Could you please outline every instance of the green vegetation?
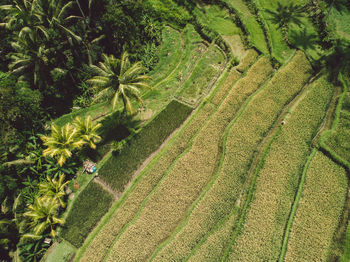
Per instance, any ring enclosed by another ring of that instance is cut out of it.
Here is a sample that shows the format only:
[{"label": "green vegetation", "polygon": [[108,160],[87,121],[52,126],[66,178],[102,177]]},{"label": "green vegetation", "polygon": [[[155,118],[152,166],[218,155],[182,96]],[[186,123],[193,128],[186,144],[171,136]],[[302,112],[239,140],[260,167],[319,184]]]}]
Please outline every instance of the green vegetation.
[{"label": "green vegetation", "polygon": [[80,247],[87,236],[96,224],[107,211],[111,205],[114,197],[107,192],[98,184],[92,181],[88,185],[78,196],[78,198],[75,202],[73,207],[70,211],[65,223],[62,229],[61,236],[68,241],[76,247]]},{"label": "green vegetation", "polygon": [[53,247],[55,248],[43,259],[48,262],[68,262],[76,251],[76,248],[66,241],[63,240],[62,242],[58,243]]},{"label": "green vegetation", "polygon": [[306,174],[305,183],[303,191],[291,230],[289,243],[285,259],[285,261],[310,261],[314,260],[327,261],[334,233],[340,220],[345,200],[348,183],[345,170],[319,151],[312,160]]},{"label": "green vegetation", "polygon": [[101,168],[99,172],[101,178],[105,181],[114,189],[120,192],[122,192],[125,186],[129,181],[133,174],[146,158],[160,146],[163,142],[186,118],[193,109],[175,100],[173,100],[168,106],[151,121],[125,145],[124,145],[120,151],[115,153]]},{"label": "green vegetation", "polygon": [[221,50],[215,45],[211,45],[208,50],[203,56],[198,63],[196,67],[193,71],[191,75],[183,85],[177,94],[179,96],[187,102],[191,103],[196,103],[200,97],[204,95],[208,88],[210,88],[218,74],[222,71],[225,60],[225,57]]},{"label": "green vegetation", "polygon": [[[278,0],[118,0],[90,1],[70,0],[1,0],[0,10],[0,261],[69,261],[74,257],[74,261],[238,261],[347,260],[350,206],[347,176],[350,166],[350,74],[350,5],[348,0],[294,0],[289,2]],[[94,166],[98,167],[99,178],[87,174]]]},{"label": "green vegetation", "polygon": [[252,45],[252,46],[256,47],[259,51],[265,54],[268,54],[268,49],[266,41],[263,30],[259,24],[256,20],[256,18],[250,11],[246,5],[243,0],[226,0],[223,2],[227,3],[228,6],[233,9],[238,16],[242,22],[242,23],[249,35],[249,40]]}]

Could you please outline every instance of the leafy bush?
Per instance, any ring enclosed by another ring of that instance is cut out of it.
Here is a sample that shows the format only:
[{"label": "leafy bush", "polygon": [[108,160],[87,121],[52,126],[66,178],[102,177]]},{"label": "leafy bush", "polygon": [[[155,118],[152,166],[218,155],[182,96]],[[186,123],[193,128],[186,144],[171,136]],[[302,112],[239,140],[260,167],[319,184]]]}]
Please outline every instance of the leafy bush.
[{"label": "leafy bush", "polygon": [[78,196],[74,202],[72,208],[69,213],[61,233],[63,238],[65,239],[75,246],[80,247],[83,243],[85,239],[92,229],[101,218],[105,214],[109,208],[113,200],[113,196],[106,191],[98,184],[92,181],[88,185]]},{"label": "leafy bush", "polygon": [[127,145],[123,147],[122,152],[114,154],[102,167],[99,172],[102,179],[106,181],[112,188],[121,192],[129,181],[133,174],[146,158],[160,146],[163,142],[186,118],[192,110],[192,108],[174,100],[148,124],[131,139]]}]

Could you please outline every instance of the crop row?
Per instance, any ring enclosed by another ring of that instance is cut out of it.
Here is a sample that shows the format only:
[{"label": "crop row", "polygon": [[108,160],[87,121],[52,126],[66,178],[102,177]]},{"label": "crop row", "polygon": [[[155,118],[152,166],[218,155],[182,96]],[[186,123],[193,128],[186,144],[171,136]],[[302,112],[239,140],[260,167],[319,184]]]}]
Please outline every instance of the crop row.
[{"label": "crop row", "polygon": [[225,60],[225,56],[221,50],[215,45],[211,45],[206,53],[202,57],[193,71],[191,75],[183,84],[177,95],[184,99],[188,102],[195,103],[203,94],[208,86],[208,85],[212,84],[218,74],[222,71]]},{"label": "crop row", "polygon": [[101,168],[99,172],[102,179],[110,185],[114,189],[120,192],[122,192],[125,186],[129,181],[133,174],[146,158],[159,147],[162,143],[187,117],[193,109],[175,100],[173,100],[157,116],[137,133],[129,143],[123,147],[121,152],[113,155]]},{"label": "crop row", "polygon": [[245,4],[243,0],[224,0],[224,1],[229,7],[233,9],[240,19],[247,32],[249,33],[249,39],[252,45],[258,49],[261,53],[268,54],[268,49],[267,44],[265,40],[264,33],[258,22],[256,20],[255,16],[253,15]]},{"label": "crop row", "polygon": [[[325,79],[321,79],[308,87],[305,95],[297,102],[290,115],[285,119],[286,123],[273,142],[264,160],[264,164],[259,173],[255,185],[254,199],[250,204],[250,206],[246,213],[246,218],[242,232],[235,241],[234,245],[229,248],[233,251],[228,258],[232,261],[240,260],[249,261],[258,261],[265,260],[274,261],[278,260],[281,248],[284,232],[298,185],[299,178],[305,164],[305,160],[310,152],[310,147],[313,136],[317,133],[318,128],[324,117],[328,106],[333,94],[332,86],[324,83]],[[290,81],[297,82],[300,75],[296,74]]]},{"label": "crop row", "polygon": [[[100,261],[104,257],[116,236],[122,229],[136,214],[141,203],[157,184],[165,172],[178,157],[189,145],[191,141],[201,128],[205,122],[212,114],[216,109],[215,105],[209,102],[201,105],[199,108],[181,130],[135,180],[129,189],[124,193],[122,198],[116,203],[94,232],[90,235],[77,256],[76,261],[80,259],[83,261]],[[217,85],[214,91],[216,91],[209,100],[218,100],[217,93],[221,93],[221,89],[223,85]]]},{"label": "crop row", "polygon": [[239,65],[236,66],[236,70],[240,72],[243,72],[247,70],[252,62],[256,60],[258,56],[258,54],[254,49],[251,49],[247,50],[245,55]]},{"label": "crop row", "polygon": [[113,200],[113,196],[102,188],[100,185],[92,181],[91,181],[83,191],[78,195],[78,199],[76,199],[72,208],[70,211],[65,223],[62,229],[62,237],[67,240],[76,247],[80,247],[89,233],[96,224],[107,211],[111,205]]},{"label": "crop row", "polygon": [[[248,172],[257,148],[270,129],[285,106],[300,90],[309,77],[309,72],[305,67],[297,72],[292,72],[302,76],[300,80],[292,83],[285,79],[295,67],[288,65],[277,73],[266,85],[263,90],[252,99],[237,120],[235,120],[228,134],[225,145],[225,153],[220,170],[213,181],[210,189],[196,207],[193,211],[187,223],[180,232],[174,239],[161,253],[159,257],[166,257],[166,260],[181,260],[194,253],[208,236],[217,223],[226,217],[235,208],[235,204],[238,200],[246,178],[245,176]],[[302,55],[298,55],[291,64],[304,63],[308,63]],[[247,82],[255,80],[247,77]],[[196,243],[200,243],[194,250],[193,249]],[[174,253],[174,257],[166,256]],[[288,81],[286,82],[280,81],[283,79]],[[241,88],[245,88],[245,82]]]},{"label": "crop row", "polygon": [[292,228],[285,261],[327,261],[327,259],[331,245],[333,236],[339,222],[346,196],[347,188],[347,179],[345,170],[320,152],[318,152],[311,162],[306,174],[306,180],[302,196],[300,200]]},{"label": "crop row", "polygon": [[[123,233],[119,235],[107,261],[141,261],[152,255],[155,248],[163,239],[169,236],[171,232],[177,225],[193,202],[199,195],[202,190],[211,178],[216,168],[222,153],[221,147],[222,143],[222,137],[228,124],[230,123],[243,101],[247,97],[261,86],[265,81],[272,71],[272,69],[267,58],[257,62],[242,80],[237,83],[244,82],[244,96],[240,97],[236,92],[236,85],[227,96],[216,112],[193,141],[192,145],[172,166],[168,171],[164,178],[153,191],[147,200],[143,204],[138,214],[129,224]],[[147,242],[143,241],[147,238]]]}]

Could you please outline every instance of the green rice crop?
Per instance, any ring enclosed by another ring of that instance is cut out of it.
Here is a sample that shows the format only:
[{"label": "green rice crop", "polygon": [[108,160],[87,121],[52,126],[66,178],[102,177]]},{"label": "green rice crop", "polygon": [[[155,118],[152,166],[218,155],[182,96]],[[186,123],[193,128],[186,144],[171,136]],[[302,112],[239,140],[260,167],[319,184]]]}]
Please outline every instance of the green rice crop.
[{"label": "green rice crop", "polygon": [[225,57],[221,50],[215,45],[211,45],[208,50],[203,56],[198,63],[196,67],[193,71],[190,77],[186,80],[177,94],[188,102],[193,103],[197,102],[200,97],[204,95],[204,93],[208,87],[213,81],[218,74],[218,73],[222,71],[225,61]]},{"label": "green rice crop", "polygon": [[347,190],[347,179],[345,170],[319,151],[311,162],[307,172],[303,191],[292,227],[286,256],[284,261],[326,261],[331,247],[332,239],[340,219],[345,201]]},{"label": "green rice crop", "polygon": [[96,224],[107,211],[111,205],[114,198],[111,194],[106,191],[98,184],[92,181],[87,186],[78,196],[78,199],[76,199],[72,208],[69,213],[68,217],[66,218],[66,222],[63,226],[61,233],[61,236],[72,244],[76,247],[80,247],[84,241],[87,236]]},{"label": "green rice crop", "polygon": [[[322,122],[333,94],[333,87],[324,78],[320,78],[306,90],[305,96],[302,96],[300,101],[296,103],[281,131],[272,143],[270,148],[264,160],[264,164],[257,177],[256,184],[251,188],[256,188],[254,192],[254,198],[249,205],[249,209],[244,213],[245,221],[243,228],[238,224],[237,232],[242,232],[235,241],[234,245],[229,248],[232,252],[228,258],[231,261],[259,261],[263,260],[274,261],[278,260],[281,248],[284,232],[298,185],[300,174],[301,174],[307,157],[310,152],[310,147],[313,136],[317,133],[319,126]],[[298,75],[293,81],[297,81]]]},{"label": "green rice crop", "polygon": [[163,142],[187,117],[191,113],[192,108],[177,101],[174,100],[168,104],[166,108],[155,117],[152,121],[142,128],[140,132],[135,135],[127,145],[123,147],[121,152],[112,156],[101,168],[99,172],[102,179],[106,182],[114,189],[120,192],[122,192],[125,186],[129,181],[133,174],[146,158],[160,146]]},{"label": "green rice crop", "polygon": [[165,26],[162,32],[162,43],[159,48],[158,57],[159,61],[153,70],[149,74],[153,79],[153,83],[156,83],[160,81],[164,78],[167,77],[180,61],[182,56],[183,49],[182,37],[180,32],[168,26]]}]

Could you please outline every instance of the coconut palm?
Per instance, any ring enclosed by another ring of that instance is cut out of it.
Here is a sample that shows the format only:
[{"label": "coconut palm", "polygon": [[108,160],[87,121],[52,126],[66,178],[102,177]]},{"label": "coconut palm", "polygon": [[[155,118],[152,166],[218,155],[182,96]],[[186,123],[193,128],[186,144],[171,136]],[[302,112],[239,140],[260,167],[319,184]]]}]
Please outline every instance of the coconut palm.
[{"label": "coconut palm", "polygon": [[302,6],[297,5],[293,3],[286,4],[282,4],[281,2],[276,3],[278,4],[276,11],[274,11],[267,9],[264,11],[266,12],[271,15],[271,16],[270,20],[280,28],[281,28],[285,38],[288,43],[287,35],[289,28],[290,23],[293,23],[297,25],[301,25],[302,23],[301,18],[303,17],[304,9]]},{"label": "coconut palm", "polygon": [[64,4],[62,0],[38,0],[38,4],[43,12],[40,12],[40,19],[43,23],[46,28],[51,28],[56,29],[67,35],[69,37],[73,37],[77,42],[81,42],[81,37],[77,35],[66,26],[64,25],[68,22],[74,19],[81,19],[81,17],[75,16],[68,13],[69,9],[73,6],[74,2],[70,1]]},{"label": "coconut palm", "polygon": [[67,185],[69,181],[64,182],[65,176],[64,174],[61,174],[58,180],[56,180],[47,176],[47,181],[42,181],[44,182],[39,183],[39,193],[43,195],[43,196],[47,196],[57,200],[60,205],[63,209],[66,205],[64,201],[65,191],[64,189],[66,185]]},{"label": "coconut palm", "polygon": [[43,151],[43,155],[52,157],[57,159],[59,165],[62,166],[67,159],[72,156],[72,151],[76,149],[81,147],[85,142],[77,137],[78,131],[75,127],[68,123],[61,128],[57,127],[54,123],[51,127],[51,136],[43,136],[40,138],[44,141],[44,145],[48,147]]},{"label": "coconut palm", "polygon": [[112,108],[115,109],[119,99],[121,99],[123,103],[123,114],[129,113],[133,115],[133,107],[130,98],[134,98],[143,105],[139,88],[145,88],[152,89],[147,82],[150,78],[142,73],[144,69],[139,61],[131,65],[128,57],[128,53],[124,52],[120,60],[115,58],[113,55],[108,56],[103,53],[103,58],[104,62],[100,62],[98,66],[91,66],[97,75],[87,81],[87,82],[93,85],[93,88],[102,89],[95,99],[98,99],[107,95],[111,95]]},{"label": "coconut palm", "polygon": [[23,215],[29,219],[29,226],[32,230],[34,236],[41,236],[48,228],[50,231],[50,236],[55,237],[57,233],[54,227],[58,224],[62,225],[65,221],[57,216],[57,212],[59,205],[55,198],[44,196],[45,197],[36,198],[34,203],[28,206],[29,211],[25,212]]},{"label": "coconut palm", "polygon": [[97,130],[102,126],[100,123],[93,123],[90,115],[88,117],[84,119],[84,120],[79,117],[76,117],[73,123],[73,124],[77,129],[77,136],[78,136],[93,149],[97,148],[95,143],[99,143],[97,142],[101,141],[101,137],[97,134]]}]

